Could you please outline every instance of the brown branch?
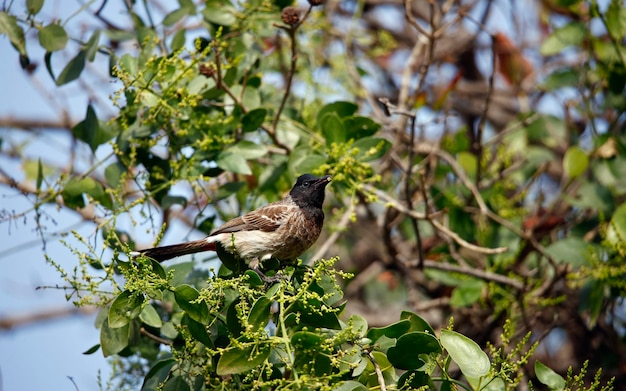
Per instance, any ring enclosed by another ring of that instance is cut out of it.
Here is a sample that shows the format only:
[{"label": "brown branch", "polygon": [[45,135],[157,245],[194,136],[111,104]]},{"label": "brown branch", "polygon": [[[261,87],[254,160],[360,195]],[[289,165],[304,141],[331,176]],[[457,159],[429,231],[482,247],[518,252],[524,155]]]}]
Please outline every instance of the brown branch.
[{"label": "brown branch", "polygon": [[[471,267],[457,265],[429,260],[425,260],[424,263],[425,268],[454,272],[471,276],[487,281],[491,281],[510,286],[520,291],[525,291],[525,286],[523,282],[495,273]],[[402,261],[409,267],[416,267],[418,264],[418,260],[403,259]]]},{"label": "brown branch", "polygon": [[[25,195],[32,195],[41,198],[48,198],[51,194],[39,192],[34,185],[30,183],[25,183],[17,181],[0,168],[0,184],[6,185],[19,191]],[[105,219],[97,215],[95,207],[92,205],[87,205],[82,208],[70,209],[77,213],[86,221],[90,221],[100,225],[106,223]],[[59,199],[58,203],[63,203]]]},{"label": "brown branch", "polygon": [[402,213],[406,214],[415,219],[427,220],[438,230],[443,234],[451,238],[459,245],[477,253],[488,254],[498,254],[508,251],[507,247],[486,248],[468,242],[447,227],[435,220],[436,214],[425,214],[416,212],[407,208],[399,201],[390,196],[384,192],[377,189],[369,185],[364,185],[364,189],[373,193],[386,202],[388,207],[392,207]]},{"label": "brown branch", "polygon": [[5,117],[0,117],[0,128],[11,128],[27,130],[38,129],[50,129],[69,130],[73,128],[76,123],[74,120],[70,122],[65,119],[60,120],[58,119],[43,119],[21,118],[10,116]]},{"label": "brown branch", "polygon": [[0,318],[0,329],[5,330],[10,330],[18,327],[30,325],[44,321],[52,320],[73,315],[90,315],[100,308],[93,306],[75,307],[70,307],[44,310],[32,313],[20,315],[7,316]]},{"label": "brown branch", "polygon": [[143,327],[140,328],[140,333],[145,335],[149,338],[155,341],[164,345],[172,345],[172,341],[167,339],[162,338],[153,334],[148,331]]},{"label": "brown branch", "polygon": [[284,93],[277,111],[274,120],[270,129],[273,134],[276,134],[278,123],[287,101],[290,95],[292,84],[296,69],[297,61],[297,48],[296,31],[301,25],[311,12],[312,6],[311,4],[299,22],[294,25],[288,27],[280,25],[276,26],[286,31],[290,37],[291,45],[291,56],[290,65],[286,80],[285,93]]},{"label": "brown branch", "polygon": [[480,184],[480,179],[482,175],[482,164],[483,148],[482,141],[484,129],[486,124],[487,116],[490,107],[491,99],[494,89],[494,82],[496,70],[496,59],[497,59],[495,47],[492,43],[492,71],[490,74],[488,81],[488,89],[485,97],[484,108],[479,121],[476,132],[475,145],[472,146],[476,154],[477,161],[476,170],[476,184]]},{"label": "brown branch", "polygon": [[386,391],[385,379],[379,365],[376,360],[371,351],[367,351],[367,354],[372,364],[373,364],[380,388],[381,391]]}]

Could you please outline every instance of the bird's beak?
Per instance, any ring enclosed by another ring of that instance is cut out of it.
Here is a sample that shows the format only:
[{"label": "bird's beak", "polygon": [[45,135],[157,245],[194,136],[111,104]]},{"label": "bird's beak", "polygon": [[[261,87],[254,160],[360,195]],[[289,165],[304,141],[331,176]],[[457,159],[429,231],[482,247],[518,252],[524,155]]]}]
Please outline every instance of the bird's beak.
[{"label": "bird's beak", "polygon": [[318,180],[318,183],[326,185],[330,182],[331,182],[332,178],[330,175],[326,175],[322,177]]}]

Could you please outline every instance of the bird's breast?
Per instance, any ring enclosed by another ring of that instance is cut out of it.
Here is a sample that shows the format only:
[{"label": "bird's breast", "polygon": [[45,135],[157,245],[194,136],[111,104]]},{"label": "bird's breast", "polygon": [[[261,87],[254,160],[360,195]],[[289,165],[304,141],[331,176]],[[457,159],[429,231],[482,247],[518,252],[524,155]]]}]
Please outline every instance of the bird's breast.
[{"label": "bird's breast", "polygon": [[295,260],[304,252],[313,245],[320,235],[323,223],[324,215],[322,209],[315,209],[309,210],[301,208],[292,213],[273,231],[263,231],[259,230],[241,231],[216,235],[224,247],[231,251],[238,253],[240,257],[249,260],[253,258],[263,259],[274,258],[281,260]]}]

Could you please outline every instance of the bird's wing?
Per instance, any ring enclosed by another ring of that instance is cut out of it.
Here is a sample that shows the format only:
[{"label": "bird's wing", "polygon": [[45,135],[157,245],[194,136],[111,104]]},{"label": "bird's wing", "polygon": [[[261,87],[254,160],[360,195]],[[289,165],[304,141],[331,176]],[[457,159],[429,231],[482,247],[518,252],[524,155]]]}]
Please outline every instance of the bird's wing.
[{"label": "bird's wing", "polygon": [[229,221],[222,226],[216,231],[211,234],[211,236],[223,233],[229,233],[241,231],[247,231],[258,230],[266,232],[270,232],[275,230],[282,225],[297,206],[295,204],[276,202],[265,206]]}]

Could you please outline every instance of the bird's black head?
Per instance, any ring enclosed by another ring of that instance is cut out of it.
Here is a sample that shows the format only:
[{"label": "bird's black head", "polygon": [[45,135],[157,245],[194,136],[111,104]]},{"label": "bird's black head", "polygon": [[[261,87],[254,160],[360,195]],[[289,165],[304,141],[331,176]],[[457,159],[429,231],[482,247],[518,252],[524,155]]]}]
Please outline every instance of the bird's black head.
[{"label": "bird's black head", "polygon": [[296,183],[290,191],[290,195],[295,202],[301,207],[310,206],[321,208],[325,197],[325,186],[331,181],[331,177],[328,175],[319,178],[310,174],[304,174],[299,177]]}]

